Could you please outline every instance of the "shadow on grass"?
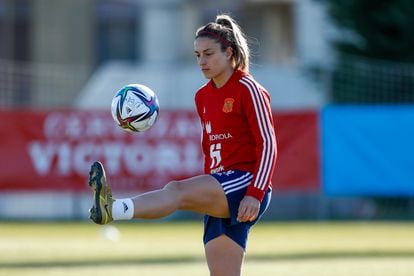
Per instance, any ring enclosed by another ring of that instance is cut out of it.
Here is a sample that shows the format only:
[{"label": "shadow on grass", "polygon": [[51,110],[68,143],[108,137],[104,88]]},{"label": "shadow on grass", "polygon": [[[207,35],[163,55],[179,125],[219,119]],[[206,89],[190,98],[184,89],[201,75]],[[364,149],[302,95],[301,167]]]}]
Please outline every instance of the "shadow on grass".
[{"label": "shadow on grass", "polygon": [[81,260],[53,260],[49,261],[11,262],[4,262],[0,261],[0,268],[16,268],[20,269],[25,268],[41,268],[64,267],[68,268],[75,267],[83,267],[106,266],[115,266],[138,265],[152,265],[154,264],[161,265],[165,264],[166,265],[174,263],[187,263],[200,262],[204,260],[200,258],[186,257],[181,256],[179,257],[169,257],[161,256],[157,257],[145,258],[140,257],[116,258],[118,257],[110,258],[95,259]]},{"label": "shadow on grass", "polygon": [[[185,256],[174,257],[164,256],[159,257],[143,258],[119,258],[95,259],[86,260],[48,261],[14,262],[0,262],[0,268],[17,269],[25,269],[63,267],[67,268],[76,267],[112,266],[139,265],[160,265],[179,264],[205,262],[204,258]],[[344,259],[349,259],[354,258],[358,259],[381,258],[395,258],[414,257],[414,251],[385,251],[387,252],[375,251],[341,252],[339,251],[328,252],[311,252],[309,253],[299,252],[295,254],[261,254],[247,255],[246,260],[248,262],[277,261],[292,261],[315,260]]]}]

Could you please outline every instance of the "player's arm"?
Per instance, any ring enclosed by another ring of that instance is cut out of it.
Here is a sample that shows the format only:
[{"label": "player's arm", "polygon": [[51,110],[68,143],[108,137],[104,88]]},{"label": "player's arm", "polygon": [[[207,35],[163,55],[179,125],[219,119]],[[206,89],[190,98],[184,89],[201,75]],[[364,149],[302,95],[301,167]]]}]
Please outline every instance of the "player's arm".
[{"label": "player's arm", "polygon": [[207,157],[207,144],[206,146],[207,137],[205,137],[206,134],[204,130],[203,119],[203,111],[204,107],[202,102],[202,98],[203,98],[200,92],[201,91],[198,91],[195,96],[195,102],[196,110],[200,120],[201,132],[201,137],[202,145],[201,143],[202,150],[204,154],[205,158],[204,159],[204,171],[207,173],[208,160],[206,159]]},{"label": "player's arm", "polygon": [[277,154],[275,132],[274,133],[273,121],[270,103],[270,96],[264,91],[252,80],[245,79],[241,81],[247,89],[247,93],[243,93],[243,107],[250,127],[255,138],[257,161],[255,166],[254,177],[247,190],[245,198],[241,202],[239,210],[239,220],[246,221],[255,219],[259,211],[260,204],[270,183],[272,177]]},{"label": "player's arm", "polygon": [[244,94],[246,99],[244,102],[244,106],[249,125],[255,138],[256,146],[256,151],[257,161],[255,166],[254,177],[249,187],[246,195],[252,196],[256,198],[260,201],[262,200],[271,180],[277,155],[276,143],[276,139],[273,124],[273,120],[270,103],[270,96],[264,91],[253,81],[246,80],[246,84],[249,91],[248,95]]}]

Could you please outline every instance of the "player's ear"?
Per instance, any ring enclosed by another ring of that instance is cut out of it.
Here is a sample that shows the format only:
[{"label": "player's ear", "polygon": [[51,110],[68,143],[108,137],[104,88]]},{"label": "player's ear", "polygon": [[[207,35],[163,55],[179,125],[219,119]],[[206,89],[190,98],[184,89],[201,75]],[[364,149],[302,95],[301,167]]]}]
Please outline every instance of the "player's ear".
[{"label": "player's ear", "polygon": [[231,59],[233,56],[233,49],[231,47],[227,47],[226,50],[226,57],[228,60],[232,60]]}]

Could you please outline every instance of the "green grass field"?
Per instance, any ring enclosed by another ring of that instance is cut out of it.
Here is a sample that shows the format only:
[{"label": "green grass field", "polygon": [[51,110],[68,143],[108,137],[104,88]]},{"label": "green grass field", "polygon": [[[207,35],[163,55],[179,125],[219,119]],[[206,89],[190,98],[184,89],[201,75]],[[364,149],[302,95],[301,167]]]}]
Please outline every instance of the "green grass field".
[{"label": "green grass field", "polygon": [[[172,223],[168,222],[148,223],[119,223],[113,224],[119,231],[120,236],[111,235],[111,229],[86,222],[74,223],[19,223],[0,222],[0,275],[156,275],[208,275],[208,270],[204,260],[202,239],[202,223]],[[317,276],[368,275],[383,276],[414,275],[414,223],[385,223],[381,222],[357,223],[344,222],[338,223],[276,223],[262,222],[253,228],[250,238],[243,275],[304,275]]]}]

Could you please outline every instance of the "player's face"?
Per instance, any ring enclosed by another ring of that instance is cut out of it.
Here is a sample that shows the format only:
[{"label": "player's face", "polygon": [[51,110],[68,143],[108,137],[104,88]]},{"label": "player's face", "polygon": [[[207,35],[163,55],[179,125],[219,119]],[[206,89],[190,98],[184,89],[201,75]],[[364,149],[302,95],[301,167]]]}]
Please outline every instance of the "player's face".
[{"label": "player's face", "polygon": [[213,79],[217,85],[223,80],[226,81],[229,76],[233,71],[232,62],[232,53],[230,48],[223,52],[219,43],[212,39],[207,37],[201,37],[196,39],[194,44],[195,50],[195,55],[197,59],[197,62],[202,72],[207,79]]}]

